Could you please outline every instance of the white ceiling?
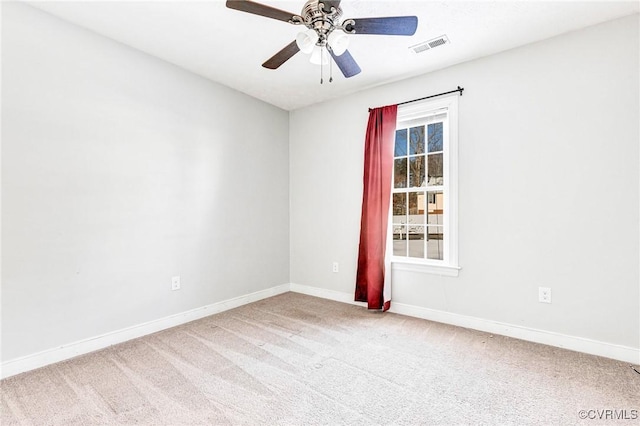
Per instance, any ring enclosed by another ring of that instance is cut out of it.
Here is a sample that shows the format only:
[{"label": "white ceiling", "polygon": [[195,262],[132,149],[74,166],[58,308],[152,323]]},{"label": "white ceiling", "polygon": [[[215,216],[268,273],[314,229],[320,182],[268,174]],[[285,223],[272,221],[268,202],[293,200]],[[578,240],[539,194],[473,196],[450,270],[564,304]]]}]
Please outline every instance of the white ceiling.
[{"label": "white ceiling", "polygon": [[[264,69],[261,64],[294,39],[301,28],[284,22],[227,9],[223,0],[194,2],[190,1],[45,1],[29,3],[52,14],[220,83],[287,110],[291,110],[385,83],[417,75],[547,38],[598,23],[639,12],[640,2],[592,1],[410,1],[342,0],[343,18],[418,15],[418,30],[414,36],[351,35],[349,50],[362,69],[362,73],[347,80],[334,65],[334,82],[320,85],[320,66],[310,64],[306,55],[299,53],[276,70]],[[451,43],[420,54],[413,54],[407,47],[443,35],[447,35]],[[289,1],[264,0],[259,2],[299,15],[305,0]]]}]

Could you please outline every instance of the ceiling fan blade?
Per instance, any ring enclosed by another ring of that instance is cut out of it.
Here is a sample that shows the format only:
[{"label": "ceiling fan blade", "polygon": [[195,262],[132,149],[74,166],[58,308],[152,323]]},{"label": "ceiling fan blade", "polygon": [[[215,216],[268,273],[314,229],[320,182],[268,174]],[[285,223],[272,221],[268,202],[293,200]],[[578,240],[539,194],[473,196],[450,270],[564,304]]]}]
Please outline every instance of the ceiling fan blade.
[{"label": "ceiling fan blade", "polygon": [[276,69],[280,67],[284,63],[297,53],[299,52],[299,49],[295,40],[289,44],[261,65],[264,67],[270,69]]},{"label": "ceiling fan blade", "polygon": [[339,0],[318,0],[320,1],[320,3],[324,4],[324,10],[327,14],[331,12],[331,7],[333,7],[337,10],[339,6],[341,1]]},{"label": "ceiling fan blade", "polygon": [[270,18],[288,22],[292,20],[292,18],[295,14],[248,0],[226,0],[226,6],[228,8]]},{"label": "ceiling fan blade", "polygon": [[402,35],[409,36],[415,34],[417,28],[418,18],[415,16],[400,16],[398,17],[391,17],[369,18],[353,19],[354,23],[355,24],[346,26],[346,31],[349,32],[353,30],[355,34],[369,34],[392,35]]},{"label": "ceiling fan blade", "polygon": [[347,49],[342,55],[336,56],[329,48],[329,51],[332,57],[345,77],[345,78],[349,78],[354,76],[360,73],[361,69],[351,55]]}]

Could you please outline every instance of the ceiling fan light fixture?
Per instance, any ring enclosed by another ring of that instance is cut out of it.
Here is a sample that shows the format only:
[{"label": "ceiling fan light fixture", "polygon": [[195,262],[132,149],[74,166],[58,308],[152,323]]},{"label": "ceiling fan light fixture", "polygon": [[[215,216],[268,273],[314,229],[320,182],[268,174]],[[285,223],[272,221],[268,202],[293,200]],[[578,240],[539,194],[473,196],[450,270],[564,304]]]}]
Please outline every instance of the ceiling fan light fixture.
[{"label": "ceiling fan light fixture", "polygon": [[331,48],[332,52],[337,56],[341,56],[347,49],[349,44],[349,38],[344,32],[340,31],[334,31],[329,34],[328,43]]},{"label": "ceiling fan light fixture", "polygon": [[313,49],[310,59],[310,63],[317,65],[324,65],[328,64],[328,54],[325,49],[324,46],[315,46]]},{"label": "ceiling fan light fixture", "polygon": [[296,43],[301,52],[308,54],[312,52],[318,40],[318,34],[313,30],[309,29],[309,30],[301,32],[296,36]]}]

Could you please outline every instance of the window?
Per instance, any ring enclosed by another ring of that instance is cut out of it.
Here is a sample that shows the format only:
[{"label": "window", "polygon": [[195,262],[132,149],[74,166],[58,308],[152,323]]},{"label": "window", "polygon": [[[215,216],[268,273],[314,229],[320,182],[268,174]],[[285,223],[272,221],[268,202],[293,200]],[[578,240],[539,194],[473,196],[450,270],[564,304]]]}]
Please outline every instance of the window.
[{"label": "window", "polygon": [[399,106],[395,138],[392,196],[390,219],[391,260],[393,269],[422,271],[454,276],[458,275],[457,239],[457,107],[458,95],[433,100]]}]

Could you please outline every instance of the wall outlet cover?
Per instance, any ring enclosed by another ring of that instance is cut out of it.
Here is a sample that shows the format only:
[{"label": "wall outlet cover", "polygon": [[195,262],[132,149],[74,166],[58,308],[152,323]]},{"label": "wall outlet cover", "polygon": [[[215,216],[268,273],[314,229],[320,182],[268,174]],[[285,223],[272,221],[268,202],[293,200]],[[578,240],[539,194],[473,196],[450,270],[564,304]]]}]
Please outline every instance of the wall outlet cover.
[{"label": "wall outlet cover", "polygon": [[176,276],[172,277],[172,282],[171,287],[172,291],[179,290],[181,287],[180,281],[180,277],[179,276]]},{"label": "wall outlet cover", "polygon": [[539,302],[544,303],[551,303],[551,288],[545,287],[539,287]]}]

